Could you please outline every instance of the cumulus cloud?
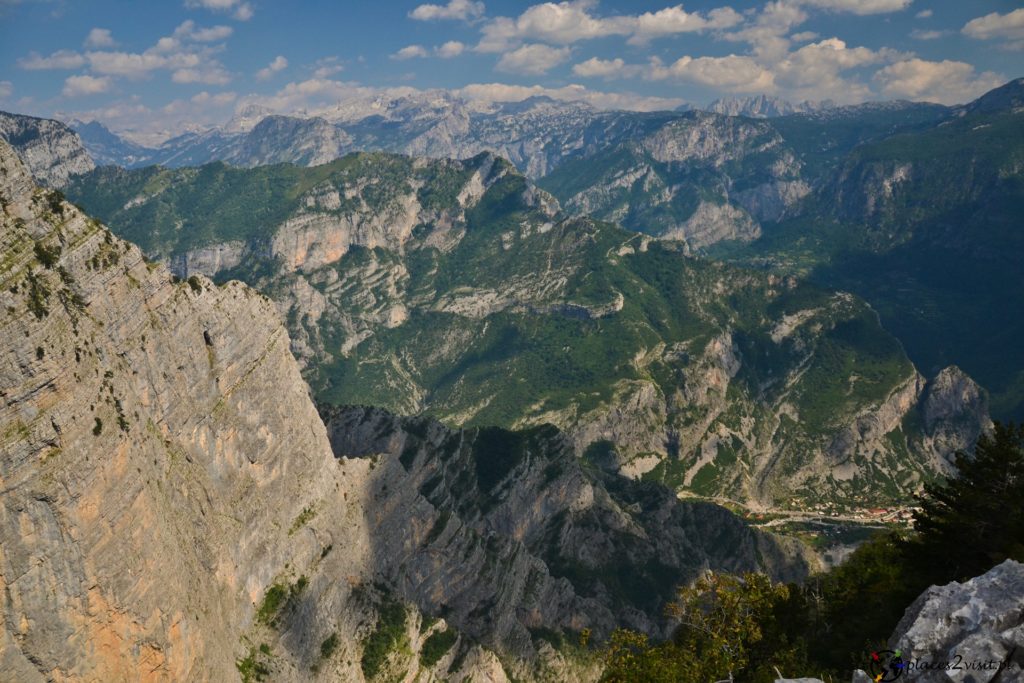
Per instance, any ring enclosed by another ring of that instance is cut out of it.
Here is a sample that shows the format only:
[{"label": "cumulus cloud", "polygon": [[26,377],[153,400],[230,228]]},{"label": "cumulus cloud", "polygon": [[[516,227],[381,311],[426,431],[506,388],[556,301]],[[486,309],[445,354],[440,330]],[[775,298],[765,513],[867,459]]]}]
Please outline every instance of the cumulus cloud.
[{"label": "cumulus cloud", "polygon": [[840,12],[848,12],[860,15],[865,15],[894,12],[902,10],[910,6],[914,0],[798,0],[802,4],[808,6]]},{"label": "cumulus cloud", "polygon": [[437,56],[445,59],[457,57],[463,53],[465,49],[465,45],[461,42],[452,40],[445,43],[440,46],[435,48],[435,53]]},{"label": "cumulus cloud", "polygon": [[916,29],[911,31],[910,36],[912,39],[925,41],[938,39],[947,36],[951,32],[944,30],[930,30]]},{"label": "cumulus cloud", "polygon": [[408,15],[412,18],[420,21],[442,20],[460,20],[465,21],[478,18],[484,14],[485,6],[483,2],[468,0],[450,0],[446,5],[424,4],[417,7]]},{"label": "cumulus cloud", "polygon": [[918,12],[915,15],[916,18],[921,19],[929,18],[933,16],[933,11],[930,9],[926,9]]},{"label": "cumulus cloud", "polygon": [[996,12],[970,20],[962,29],[962,33],[972,38],[983,40],[1002,39],[1020,40],[1024,38],[1024,7],[1003,15]]},{"label": "cumulus cloud", "polygon": [[812,31],[805,31],[792,34],[790,37],[793,41],[798,42],[806,42],[817,39],[820,35]]},{"label": "cumulus cloud", "polygon": [[655,58],[647,71],[646,77],[653,80],[672,80],[692,83],[734,92],[771,92],[774,88],[774,75],[750,57],[733,54],[721,57],[697,57],[685,56],[666,66]]},{"label": "cumulus cloud", "polygon": [[339,57],[334,56],[318,59],[314,64],[313,77],[317,79],[326,79],[333,75],[343,71],[344,68],[340,61]]},{"label": "cumulus cloud", "polygon": [[599,78],[612,79],[630,77],[638,75],[643,71],[644,66],[626,64],[623,59],[617,58],[606,60],[594,57],[573,66],[572,73],[585,78]]},{"label": "cumulus cloud", "polygon": [[723,34],[723,39],[733,42],[744,42],[750,45],[755,56],[764,61],[773,62],[783,58],[790,48],[790,39],[787,37],[794,28],[807,20],[808,16],[799,6],[781,0],[769,2],[750,20],[738,30]]},{"label": "cumulus cloud", "polygon": [[173,71],[171,78],[172,82],[179,84],[190,84],[225,85],[231,82],[231,77],[220,65],[214,66],[206,65],[202,68],[184,68]]},{"label": "cumulus cloud", "polygon": [[500,71],[528,75],[541,75],[558,65],[567,61],[570,55],[569,47],[555,48],[541,44],[528,44],[503,55],[495,67]]},{"label": "cumulus cloud", "polygon": [[405,47],[404,47],[391,55],[391,58],[397,60],[405,60],[417,58],[425,58],[430,54],[422,45],[410,45]]},{"label": "cumulus cloud", "polygon": [[683,33],[730,28],[742,22],[742,15],[728,7],[718,8],[706,14],[686,12],[681,5],[641,14],[606,17],[597,16],[592,11],[596,6],[595,0],[569,0],[557,3],[548,2],[531,6],[516,18],[497,17],[483,26],[481,39],[476,49],[483,52],[504,52],[525,42],[536,41],[565,45],[579,41],[616,35],[629,37],[630,44],[642,44],[659,37]]},{"label": "cumulus cloud", "polygon": [[907,54],[886,48],[875,50],[864,47],[850,47],[843,41],[835,37],[803,46],[772,66],[776,86],[787,96],[796,99],[830,99],[845,103],[864,100],[871,97],[870,88],[859,80],[848,78],[845,72],[872,65],[884,64],[906,58]]},{"label": "cumulus cloud", "polygon": [[274,76],[277,73],[287,68],[289,61],[283,56],[279,55],[266,67],[259,70],[256,74],[257,80],[268,80]]},{"label": "cumulus cloud", "polygon": [[109,50],[96,50],[87,52],[83,58],[93,73],[106,76],[140,79],[148,77],[155,71],[164,70],[171,72],[171,81],[182,84],[201,83],[221,86],[231,81],[231,76],[215,56],[223,47],[209,44],[231,36],[232,30],[229,26],[198,27],[193,21],[188,20],[179,25],[171,35],[160,38],[152,47],[140,53]]},{"label": "cumulus cloud", "polygon": [[31,52],[28,56],[16,61],[20,68],[28,70],[45,70],[76,69],[84,65],[87,60],[81,54],[68,50],[60,50],[45,57],[35,52]]},{"label": "cumulus cloud", "polygon": [[192,9],[206,9],[212,11],[224,13],[231,13],[236,20],[243,21],[248,21],[255,14],[250,3],[243,0],[186,0],[185,6]]},{"label": "cumulus cloud", "polygon": [[202,91],[191,97],[190,101],[195,104],[208,105],[219,107],[229,105],[237,99],[237,94],[231,91],[213,94],[206,91]]},{"label": "cumulus cloud", "polygon": [[237,19],[241,21],[246,21],[253,16],[253,11],[250,4],[241,0],[186,0],[185,6],[191,9],[204,9],[216,12],[225,13],[230,13]]},{"label": "cumulus cloud", "polygon": [[62,93],[66,97],[73,97],[103,93],[108,91],[111,86],[111,80],[106,77],[95,77],[88,75],[76,75],[66,78]]},{"label": "cumulus cloud", "polygon": [[84,43],[85,46],[91,48],[100,48],[113,47],[115,44],[110,30],[101,28],[93,28],[89,33]]},{"label": "cumulus cloud", "polygon": [[914,100],[953,104],[969,101],[1002,84],[1006,80],[997,74],[990,72],[976,73],[973,66],[964,62],[945,60],[936,62],[913,58],[891,64],[877,71],[873,78],[880,84],[882,93],[890,97],[898,97]]}]

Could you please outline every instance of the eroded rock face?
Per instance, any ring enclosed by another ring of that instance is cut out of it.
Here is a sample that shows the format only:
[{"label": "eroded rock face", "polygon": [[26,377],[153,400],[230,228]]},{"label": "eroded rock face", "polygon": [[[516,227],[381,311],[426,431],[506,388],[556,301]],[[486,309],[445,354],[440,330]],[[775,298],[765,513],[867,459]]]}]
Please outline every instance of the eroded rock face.
[{"label": "eroded rock face", "polygon": [[62,187],[71,176],[86,173],[96,166],[81,142],[77,133],[58,121],[0,112],[0,139],[12,145],[38,183],[53,187]]},{"label": "eroded rock face", "polygon": [[[331,486],[334,465],[323,430],[288,348],[288,338],[268,300],[237,282],[218,289],[207,280],[175,285],[165,269],[148,265],[137,248],[115,238],[99,224],[32,184],[10,147],[0,144],[0,196],[3,200],[3,290],[0,428],[0,521],[3,642],[0,646],[0,678],[26,681],[59,678],[98,680],[230,679],[236,675],[233,657],[243,625],[252,619],[253,604],[282,566],[311,553],[309,541],[287,538],[285,531],[305,503]],[[275,401],[264,401],[265,388],[274,387]]]},{"label": "eroded rock face", "polygon": [[944,666],[934,667],[908,666],[902,678],[915,683],[986,683],[990,681],[1016,681],[1024,677],[1024,564],[1008,560],[988,572],[963,583],[953,583],[929,588],[909,607],[894,632],[889,644],[891,648],[901,650],[904,661],[935,664],[949,662],[963,668],[946,671]]},{"label": "eroded rock face", "polygon": [[571,211],[621,223],[625,227],[659,237],[684,241],[694,251],[725,241],[749,242],[761,236],[761,221],[776,221],[810,192],[810,185],[802,176],[802,162],[773,127],[764,122],[691,111],[645,135],[600,152],[589,158],[568,162],[542,181]]}]

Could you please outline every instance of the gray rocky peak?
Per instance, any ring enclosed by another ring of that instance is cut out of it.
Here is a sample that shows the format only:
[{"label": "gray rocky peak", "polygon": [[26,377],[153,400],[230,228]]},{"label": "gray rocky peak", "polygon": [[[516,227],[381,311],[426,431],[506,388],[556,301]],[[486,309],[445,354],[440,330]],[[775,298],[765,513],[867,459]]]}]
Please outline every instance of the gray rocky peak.
[{"label": "gray rocky peak", "polygon": [[88,172],[96,166],[83,146],[78,134],[59,121],[0,112],[0,140],[5,141],[12,146],[37,182],[52,187],[62,187],[71,176]]}]

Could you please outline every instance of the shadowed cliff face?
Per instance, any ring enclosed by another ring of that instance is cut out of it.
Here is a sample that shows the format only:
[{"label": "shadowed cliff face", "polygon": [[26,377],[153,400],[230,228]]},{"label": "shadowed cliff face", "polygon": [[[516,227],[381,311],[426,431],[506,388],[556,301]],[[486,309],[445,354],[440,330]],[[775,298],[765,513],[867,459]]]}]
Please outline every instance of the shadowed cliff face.
[{"label": "shadowed cliff face", "polygon": [[[361,680],[378,633],[392,634],[377,670],[403,678],[420,672],[430,680],[505,679],[506,669],[531,678],[543,667],[559,680],[592,680],[597,672],[564,657],[534,637],[539,628],[556,633],[591,626],[601,635],[620,622],[660,632],[660,604],[673,585],[705,567],[728,569],[764,568],[779,576],[800,576],[807,568],[787,547],[751,531],[720,507],[679,505],[667,491],[636,486],[582,470],[567,440],[553,429],[455,433],[427,421],[405,422],[379,411],[354,410],[331,414],[328,434],[288,349],[288,337],[269,300],[237,282],[217,287],[200,275],[181,283],[49,190],[38,189],[10,147],[0,143],[0,332],[0,616],[0,680],[232,680],[266,669],[275,680]],[[456,638],[443,658],[420,665],[427,638],[448,628]],[[445,619],[427,623],[420,612]]]},{"label": "shadowed cliff face", "polygon": [[427,418],[397,418],[378,408],[323,408],[323,413],[334,453],[345,461],[373,461],[372,497],[379,502],[369,510],[374,565],[403,597],[432,614],[441,614],[475,639],[523,652],[532,651],[531,632],[545,628],[572,632],[587,628],[601,639],[619,624],[667,636],[662,610],[677,588],[710,567],[738,572],[762,569],[779,579],[798,580],[809,570],[796,545],[752,530],[725,509],[711,504],[681,503],[668,489],[603,473],[594,465],[577,457],[570,439],[549,425],[516,432],[491,427],[455,431]]}]

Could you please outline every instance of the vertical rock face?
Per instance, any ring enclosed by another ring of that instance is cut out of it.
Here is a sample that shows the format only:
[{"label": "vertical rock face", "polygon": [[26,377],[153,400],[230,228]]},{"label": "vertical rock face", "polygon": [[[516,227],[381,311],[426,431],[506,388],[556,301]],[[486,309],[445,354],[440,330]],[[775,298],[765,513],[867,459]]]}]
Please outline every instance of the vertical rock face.
[{"label": "vertical rock face", "polygon": [[[280,567],[309,551],[302,539],[287,539],[286,531],[307,502],[328,485],[333,462],[323,429],[288,349],[288,339],[268,300],[236,282],[219,289],[204,279],[175,285],[166,270],[148,265],[137,248],[122,241],[49,191],[37,189],[9,146],[0,144],[2,348],[0,352],[0,567],[0,680],[228,680],[236,675],[233,659],[242,625],[251,620],[253,605]],[[264,400],[270,386],[275,400]]]},{"label": "vertical rock face", "polygon": [[[955,681],[986,683],[990,681],[1016,681],[1024,679],[1024,564],[1008,560],[988,572],[963,583],[954,582],[944,586],[934,586],[922,594],[907,610],[890,640],[890,648],[902,651],[904,661],[936,665],[932,668],[911,666],[907,668],[903,679],[915,683],[949,683]],[[946,670],[942,664],[947,662],[961,669]]]},{"label": "vertical rock face", "polygon": [[0,140],[5,141],[13,147],[37,181],[51,187],[62,187],[71,176],[86,173],[94,168],[95,164],[84,147],[77,133],[58,121],[0,112]]}]

